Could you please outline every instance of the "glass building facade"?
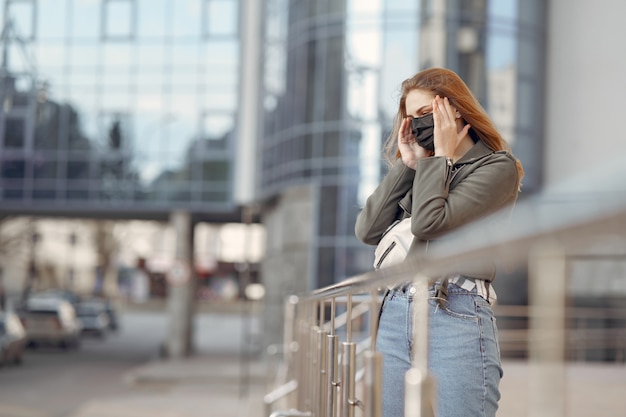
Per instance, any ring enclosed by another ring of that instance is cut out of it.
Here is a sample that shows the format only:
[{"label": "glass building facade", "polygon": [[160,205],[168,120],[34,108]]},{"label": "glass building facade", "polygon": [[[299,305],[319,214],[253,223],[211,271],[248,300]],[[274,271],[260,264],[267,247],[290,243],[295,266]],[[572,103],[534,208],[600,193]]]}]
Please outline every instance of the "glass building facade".
[{"label": "glass building facade", "polygon": [[105,213],[109,216],[143,217],[158,216],[174,208],[226,219],[236,211],[233,196],[234,135],[240,70],[239,0],[4,0],[0,12],[3,26],[0,71],[0,133],[2,153],[0,175],[0,205],[5,211],[44,212]]},{"label": "glass building facade", "polygon": [[542,114],[541,97],[542,45],[535,41],[543,35],[541,2],[510,0],[461,2],[446,0],[403,1],[395,0],[266,0],[263,100],[264,125],[261,146],[263,157],[259,188],[262,197],[269,198],[292,186],[308,184],[318,189],[317,221],[313,245],[314,275],[317,286],[328,285],[372,268],[373,251],[354,238],[354,223],[360,209],[385,172],[386,166],[382,158],[382,143],[390,131],[392,120],[396,112],[401,82],[421,69],[432,66],[443,66],[455,70],[467,81],[526,167],[525,190],[532,192],[540,186]]}]

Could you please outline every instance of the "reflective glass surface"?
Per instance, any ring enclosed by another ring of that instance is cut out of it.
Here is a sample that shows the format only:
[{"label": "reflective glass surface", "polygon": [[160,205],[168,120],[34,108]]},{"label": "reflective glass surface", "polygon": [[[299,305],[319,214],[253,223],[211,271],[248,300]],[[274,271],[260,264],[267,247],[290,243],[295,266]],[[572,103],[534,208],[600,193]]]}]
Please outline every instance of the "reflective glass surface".
[{"label": "reflective glass surface", "polygon": [[113,208],[171,207],[221,209],[232,205],[233,118],[237,105],[240,42],[238,32],[239,0],[5,0],[0,19],[8,35],[0,47],[6,52],[0,75],[0,131],[2,137],[1,180],[0,200],[29,204],[31,200],[49,201],[57,205],[82,204],[87,210],[103,201],[115,203]]}]

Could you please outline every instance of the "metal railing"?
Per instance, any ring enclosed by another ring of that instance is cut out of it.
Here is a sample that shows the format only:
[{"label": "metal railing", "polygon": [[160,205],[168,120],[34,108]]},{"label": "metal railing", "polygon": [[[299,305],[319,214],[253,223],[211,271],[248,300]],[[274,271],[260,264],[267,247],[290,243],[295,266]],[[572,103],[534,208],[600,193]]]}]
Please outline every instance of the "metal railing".
[{"label": "metal railing", "polygon": [[623,176],[610,175],[606,178],[596,178],[602,185],[599,190],[595,181],[588,181],[590,186],[546,193],[521,202],[507,222],[507,228],[501,228],[503,214],[497,214],[468,226],[446,237],[445,245],[431,247],[428,259],[410,258],[400,265],[354,277],[340,283],[305,294],[290,297],[285,306],[284,356],[274,387],[265,397],[266,415],[273,417],[307,416],[318,417],[378,417],[382,416],[381,355],[375,348],[380,289],[400,282],[413,281],[417,290],[414,299],[414,362],[405,379],[406,394],[405,416],[433,416],[436,402],[434,383],[427,370],[428,306],[427,293],[429,278],[443,275],[468,262],[492,262],[510,267],[527,262],[529,274],[529,306],[525,314],[530,322],[525,337],[530,366],[529,415],[561,417],[565,415],[565,382],[566,339],[577,336],[566,333],[566,257],[604,239],[626,238],[626,190],[617,180]]}]

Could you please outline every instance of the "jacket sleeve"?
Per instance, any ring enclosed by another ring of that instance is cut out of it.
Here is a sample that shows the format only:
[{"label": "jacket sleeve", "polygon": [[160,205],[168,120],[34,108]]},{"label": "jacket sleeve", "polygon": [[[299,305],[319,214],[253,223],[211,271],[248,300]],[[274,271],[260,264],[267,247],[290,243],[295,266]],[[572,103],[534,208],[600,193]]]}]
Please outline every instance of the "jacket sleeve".
[{"label": "jacket sleeve", "polygon": [[514,159],[506,153],[495,153],[490,156],[479,166],[451,190],[452,169],[448,165],[444,157],[432,157],[418,161],[412,193],[412,233],[418,238],[424,240],[435,239],[454,229],[493,212],[502,207],[516,200],[518,185],[518,172]]},{"label": "jacket sleeve", "polygon": [[361,241],[367,244],[374,245],[378,244],[384,232],[398,217],[398,212],[400,209],[398,203],[406,194],[411,189],[415,175],[415,171],[405,166],[399,158],[394,164],[373,193],[369,196],[363,209],[359,214],[356,220],[355,227],[355,234]]}]

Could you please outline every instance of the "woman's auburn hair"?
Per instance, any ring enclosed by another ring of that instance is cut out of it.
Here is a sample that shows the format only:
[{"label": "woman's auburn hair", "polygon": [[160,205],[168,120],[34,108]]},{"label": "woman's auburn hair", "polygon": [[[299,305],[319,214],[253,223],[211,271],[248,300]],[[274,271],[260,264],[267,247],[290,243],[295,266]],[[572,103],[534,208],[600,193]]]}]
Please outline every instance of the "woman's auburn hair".
[{"label": "woman's auburn hair", "polygon": [[[384,145],[384,150],[387,161],[390,165],[401,156],[397,146],[397,140],[401,122],[406,116],[406,99],[409,92],[416,89],[429,91],[441,97],[447,97],[451,105],[457,109],[465,122],[471,124],[470,135],[476,136],[490,148],[494,151],[504,150],[512,153],[509,145],[502,137],[485,111],[464,82],[455,72],[444,68],[430,68],[419,72],[412,77],[402,82],[401,87],[401,95],[398,110],[393,122],[393,128]],[[516,159],[520,182],[524,174],[520,161]]]}]

